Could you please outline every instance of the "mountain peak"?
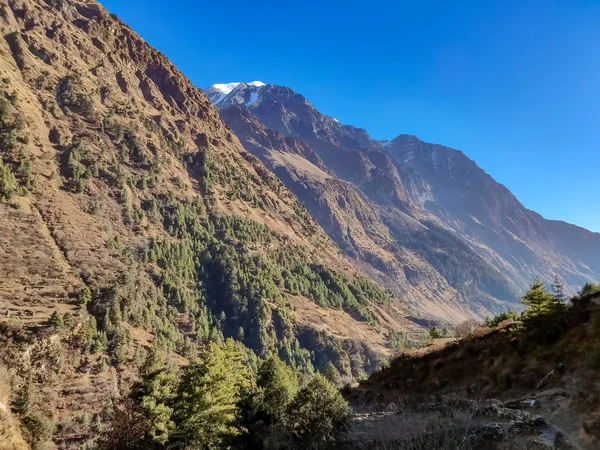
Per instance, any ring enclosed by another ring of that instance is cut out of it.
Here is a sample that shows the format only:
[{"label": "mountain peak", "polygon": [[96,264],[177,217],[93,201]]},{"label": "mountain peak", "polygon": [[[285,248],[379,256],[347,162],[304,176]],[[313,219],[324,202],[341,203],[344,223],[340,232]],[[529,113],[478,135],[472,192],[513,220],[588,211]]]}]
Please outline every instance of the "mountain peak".
[{"label": "mountain peak", "polygon": [[213,104],[218,105],[224,101],[226,97],[235,91],[242,90],[246,88],[256,88],[260,89],[266,85],[263,81],[253,81],[251,82],[240,82],[220,83],[214,84],[207,88],[205,92],[209,99]]},{"label": "mountain peak", "polygon": [[228,94],[242,83],[248,85],[248,86],[261,87],[265,85],[265,83],[261,81],[254,81],[250,82],[241,82],[219,83],[211,85],[208,89],[212,88],[217,91],[221,92],[225,94]]}]

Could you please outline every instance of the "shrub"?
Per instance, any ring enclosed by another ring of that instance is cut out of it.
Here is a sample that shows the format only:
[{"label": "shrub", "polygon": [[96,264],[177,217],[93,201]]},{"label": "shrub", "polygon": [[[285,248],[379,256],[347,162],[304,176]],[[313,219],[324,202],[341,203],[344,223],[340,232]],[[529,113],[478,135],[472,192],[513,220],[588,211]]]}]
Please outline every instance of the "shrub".
[{"label": "shrub", "polygon": [[468,319],[455,327],[454,333],[457,338],[466,338],[472,335],[479,325],[476,321],[472,319]]},{"label": "shrub", "polygon": [[508,321],[515,322],[520,320],[520,314],[513,310],[509,310],[496,316],[492,318],[486,318],[483,325],[489,328],[493,328],[497,326],[504,321]]},{"label": "shrub", "polygon": [[53,144],[57,145],[60,144],[61,140],[61,136],[60,132],[56,127],[52,127],[49,132],[49,141]]},{"label": "shrub", "polygon": [[54,311],[50,317],[48,321],[48,324],[52,326],[57,330],[63,328],[64,324],[63,318],[60,315],[57,311]]}]

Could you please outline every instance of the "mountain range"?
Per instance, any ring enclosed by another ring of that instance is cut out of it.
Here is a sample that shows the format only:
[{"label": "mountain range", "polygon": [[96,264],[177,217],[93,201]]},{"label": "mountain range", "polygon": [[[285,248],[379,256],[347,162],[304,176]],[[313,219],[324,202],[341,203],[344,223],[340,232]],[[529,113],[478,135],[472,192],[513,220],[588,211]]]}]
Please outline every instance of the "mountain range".
[{"label": "mountain range", "polygon": [[204,92],[220,111],[221,116],[249,152],[261,159],[303,203],[327,233],[354,262],[404,300],[422,316],[441,321],[457,322],[471,316],[483,317],[517,305],[519,297],[536,276],[549,281],[556,275],[563,278],[567,292],[574,294],[578,287],[600,277],[600,235],[564,222],[548,220],[523,206],[507,188],[496,181],[462,152],[442,145],[426,143],[414,136],[402,134],[389,141],[376,141],[366,130],[347,125],[321,113],[304,97],[287,87],[255,81],[212,85]]},{"label": "mountain range", "polygon": [[[233,362],[255,375],[267,360],[281,359],[291,369],[298,384],[327,370],[349,385],[382,368],[397,349],[418,346],[441,332],[427,333],[427,328],[457,324],[519,307],[519,297],[536,275],[548,280],[558,273],[571,293],[585,283],[600,278],[600,235],[575,226],[547,220],[523,207],[513,195],[459,151],[403,135],[387,142],[374,139],[364,130],[319,113],[306,98],[287,87],[259,82],[217,84],[204,91],[193,84],[172,62],[94,0],[13,0],[0,3],[0,210],[0,439],[13,432],[14,448],[40,448],[50,439],[55,449],[92,448],[101,428],[126,409],[130,388],[145,376],[152,395],[173,398],[162,369],[201,370],[211,349],[220,348],[222,368]],[[152,409],[154,415],[168,418],[171,406]],[[156,371],[151,362],[162,354],[166,366]],[[205,407],[212,411],[236,411],[230,405]],[[209,381],[223,382],[221,369]]]}]

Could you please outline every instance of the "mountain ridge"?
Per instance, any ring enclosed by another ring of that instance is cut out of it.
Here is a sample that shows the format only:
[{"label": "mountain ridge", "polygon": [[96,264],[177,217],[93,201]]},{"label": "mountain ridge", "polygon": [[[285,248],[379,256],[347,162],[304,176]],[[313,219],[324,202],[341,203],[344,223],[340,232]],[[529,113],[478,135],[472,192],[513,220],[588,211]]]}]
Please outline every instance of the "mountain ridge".
[{"label": "mountain ridge", "polygon": [[[232,108],[246,109],[267,128],[280,133],[285,137],[300,138],[338,178],[354,185],[377,207],[382,225],[394,230],[396,221],[384,218],[392,211],[399,211],[422,223],[427,222],[455,235],[490,266],[502,274],[515,292],[523,291],[537,275],[550,280],[556,273],[564,278],[570,293],[586,282],[594,281],[600,274],[597,259],[586,245],[586,235],[592,240],[591,248],[600,250],[600,240],[594,239],[597,234],[576,226],[561,225],[525,208],[504,185],[498,183],[463,152],[442,145],[425,143],[415,136],[401,134],[389,141],[375,141],[365,130],[342,124],[318,112],[305,97],[284,86],[269,84],[261,88],[258,97],[248,104],[249,93],[242,88],[224,98],[218,105],[226,122],[236,133],[232,115],[226,112]],[[401,230],[397,230],[391,240],[415,250],[412,236]],[[422,257],[443,271],[436,257],[419,248]],[[282,164],[266,161],[267,146],[260,151],[263,161],[274,170]],[[329,234],[344,249],[344,239],[329,230]],[[243,142],[246,147],[253,144],[246,128]],[[476,189],[470,194],[464,183],[476,183]],[[387,285],[407,282],[392,278]],[[458,179],[451,178],[453,170],[459,170]],[[311,211],[317,218],[319,214],[314,206]],[[299,191],[288,185],[301,198]],[[488,233],[477,228],[489,228]],[[566,245],[566,237],[572,237]]]}]

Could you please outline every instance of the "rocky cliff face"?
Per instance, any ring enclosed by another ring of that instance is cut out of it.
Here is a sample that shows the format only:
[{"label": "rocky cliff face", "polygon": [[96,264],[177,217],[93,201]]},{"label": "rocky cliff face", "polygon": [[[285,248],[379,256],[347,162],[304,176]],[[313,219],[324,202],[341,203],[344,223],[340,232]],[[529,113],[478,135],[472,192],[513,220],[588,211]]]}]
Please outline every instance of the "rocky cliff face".
[{"label": "rocky cliff face", "polygon": [[[461,152],[446,147],[424,143],[414,136],[401,135],[391,141],[375,141],[365,131],[339,122],[321,114],[302,96],[285,87],[262,84],[251,86],[240,82],[229,93],[220,93],[217,104],[225,121],[240,138],[246,149],[261,158],[301,200],[326,231],[348,255],[413,304],[423,313],[431,313],[439,319],[458,320],[461,314],[449,314],[447,307],[462,309],[481,316],[511,305],[536,275],[550,280],[556,273],[561,276],[572,294],[581,285],[599,277],[598,263],[599,235],[568,224],[548,221],[532,211],[527,211],[506,188],[496,182]],[[286,145],[279,145],[284,139],[293,139],[304,151],[295,153]],[[275,140],[258,139],[259,135],[280,136]],[[440,309],[432,308],[431,302],[444,306]]]}]

